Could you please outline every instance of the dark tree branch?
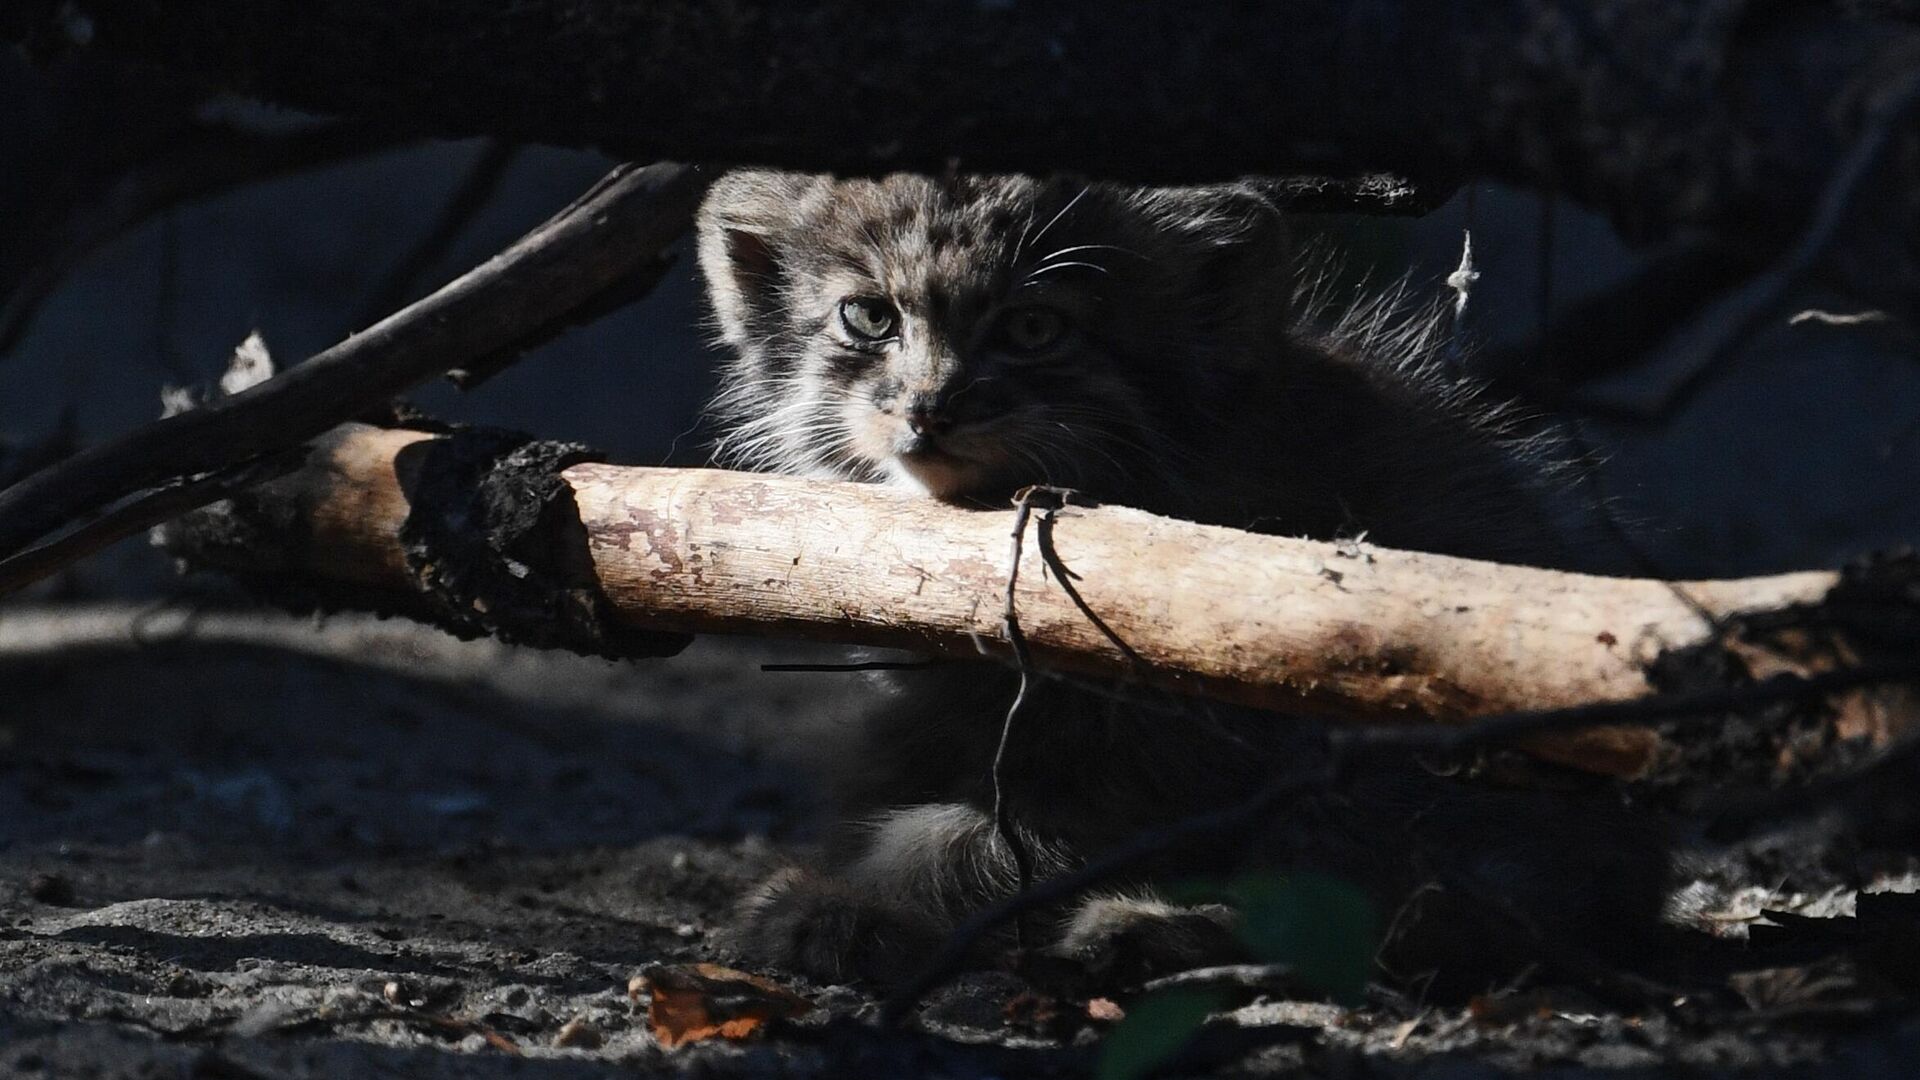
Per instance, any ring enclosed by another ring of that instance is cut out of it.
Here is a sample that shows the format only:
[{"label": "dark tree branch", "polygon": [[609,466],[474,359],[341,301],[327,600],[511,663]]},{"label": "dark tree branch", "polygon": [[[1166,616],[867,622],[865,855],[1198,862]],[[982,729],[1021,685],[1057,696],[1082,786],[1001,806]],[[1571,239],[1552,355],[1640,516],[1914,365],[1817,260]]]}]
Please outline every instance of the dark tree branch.
[{"label": "dark tree branch", "polygon": [[1882,160],[1896,132],[1909,132],[1920,95],[1920,66],[1903,74],[1869,110],[1863,130],[1824,183],[1802,235],[1778,261],[1731,292],[1704,307],[1657,348],[1641,358],[1637,367],[1655,377],[1635,379],[1632,388],[1615,391],[1612,402],[1596,397],[1584,402],[1589,411],[1607,411],[1644,421],[1661,419],[1688,399],[1761,318],[1778,307],[1790,288],[1800,283],[1827,252],[1856,207],[1857,196]]},{"label": "dark tree branch", "polygon": [[535,332],[651,263],[685,230],[706,181],[688,166],[665,164],[641,168],[622,166],[565,209],[498,256],[415,304],[257,386],[191,411],[161,420],[30,476],[0,493],[0,556],[13,554],[30,542],[136,492],[178,477],[215,471],[252,457],[296,446],[347,419],[371,411],[404,389]]},{"label": "dark tree branch", "polygon": [[249,461],[202,476],[181,479],[138,494],[55,538],[0,561],[0,598],[15,592],[119,541],[260,482],[282,475],[302,465],[304,454],[293,453]]},{"label": "dark tree branch", "polygon": [[[1094,0],[1048,5],[926,0],[877,10],[848,0],[803,5],[763,0],[718,5],[682,0],[538,0],[490,9],[485,17],[433,0],[316,4],[246,0],[90,0],[91,48],[138,59],[208,84],[326,113],[387,119],[426,132],[598,146],[620,155],[740,161],[843,170],[1072,170],[1133,179],[1206,180],[1246,173],[1352,175],[1387,170],[1425,182],[1477,175],[1559,192],[1605,211],[1631,235],[1664,235],[1687,223],[1769,233],[1782,243],[1807,217],[1830,166],[1858,134],[1857,108],[1920,55],[1920,31],[1894,18],[1851,17],[1830,6],[1654,0],[1507,0],[1463,5],[1357,0],[1194,6],[1181,0]],[[53,0],[27,0],[0,19],[0,31],[47,52],[72,51]]]}]

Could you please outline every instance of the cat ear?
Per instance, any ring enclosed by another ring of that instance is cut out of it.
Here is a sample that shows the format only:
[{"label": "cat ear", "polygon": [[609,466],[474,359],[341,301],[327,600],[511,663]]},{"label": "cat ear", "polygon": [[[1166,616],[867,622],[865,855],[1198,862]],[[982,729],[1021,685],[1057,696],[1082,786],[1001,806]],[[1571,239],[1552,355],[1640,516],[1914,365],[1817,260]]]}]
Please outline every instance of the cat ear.
[{"label": "cat ear", "polygon": [[1211,244],[1200,268],[1202,287],[1224,298],[1236,323],[1267,340],[1286,332],[1291,324],[1294,274],[1291,235],[1277,202],[1257,182],[1242,181],[1203,188],[1209,208],[1204,225]]},{"label": "cat ear", "polygon": [[715,181],[697,217],[698,260],[724,341],[737,347],[766,336],[779,313],[787,275],[783,264],[787,239],[798,218],[799,205],[819,179],[811,176],[760,170],[736,170]]},{"label": "cat ear", "polygon": [[1270,192],[1257,179],[1219,184],[1141,190],[1143,208],[1175,242],[1188,275],[1191,295],[1209,298],[1217,330],[1244,333],[1257,340],[1268,340],[1287,331],[1293,321],[1293,252],[1286,221]]}]

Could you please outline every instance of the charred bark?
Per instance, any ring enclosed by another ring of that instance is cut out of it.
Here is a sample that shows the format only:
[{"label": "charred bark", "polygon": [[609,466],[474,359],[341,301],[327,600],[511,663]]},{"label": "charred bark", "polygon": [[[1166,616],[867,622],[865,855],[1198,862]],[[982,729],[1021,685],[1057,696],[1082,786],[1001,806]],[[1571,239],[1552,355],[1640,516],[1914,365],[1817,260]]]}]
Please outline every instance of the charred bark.
[{"label": "charred bark", "polygon": [[1202,180],[1244,175],[1399,173],[1442,189],[1460,177],[1490,177],[1564,194],[1604,210],[1629,234],[1653,237],[1691,224],[1782,240],[1804,221],[1829,170],[1860,129],[1864,112],[1920,55],[1920,31],[1893,12],[1856,6],[1638,0],[1516,0],[1470,4],[1403,4],[1388,0],[1216,5],[1147,0],[1041,5],[933,0],[876,10],[864,3],[525,2],[485,12],[423,0],[321,4],[235,0],[93,0],[82,7],[35,0],[0,20],[0,32],[49,52],[95,49],[148,64],[199,84],[344,117],[370,117],[419,131],[596,146],[621,157],[729,161],[841,170],[1064,170],[1143,180]]},{"label": "charred bark", "polygon": [[[1735,626],[1834,622],[1821,600],[1842,595],[1879,625],[1889,611],[1908,611],[1903,640],[1920,636],[1899,586],[1885,596],[1829,572],[1693,583],[1594,577],[1356,545],[1296,540],[1181,522],[1123,508],[1067,506],[1056,514],[1047,543],[1024,544],[1014,600],[1036,666],[1300,714],[1356,720],[1467,723],[1479,717],[1647,700],[1649,723],[1661,719],[1654,696],[1747,677],[1828,671],[1837,655],[1827,632],[1794,657],[1776,645],[1733,644]],[[647,654],[670,642],[655,633],[751,633],[900,648],[955,657],[1011,655],[1001,614],[1011,566],[1007,537],[1015,513],[970,510],[875,486],[706,470],[627,468],[550,455],[569,510],[536,529],[512,534],[513,553],[435,546],[421,525],[457,517],[481,528],[463,496],[430,482],[435,463],[471,437],[347,426],[319,441],[305,469],[169,528],[170,545],[194,562],[274,582],[296,579],[352,591],[349,604],[424,598],[438,611],[504,613],[520,604],[461,585],[484,579],[467,561],[499,557],[524,581],[559,573],[609,627],[638,631]],[[1636,775],[1654,762],[1662,743],[1649,728],[1610,727],[1538,738],[1528,745],[1546,757],[1592,771]],[[1891,718],[1856,708],[1850,733],[1885,742],[1906,727],[1911,708]],[[584,648],[620,654],[608,637]],[[1061,586],[1062,567],[1074,574],[1075,596]]]}]

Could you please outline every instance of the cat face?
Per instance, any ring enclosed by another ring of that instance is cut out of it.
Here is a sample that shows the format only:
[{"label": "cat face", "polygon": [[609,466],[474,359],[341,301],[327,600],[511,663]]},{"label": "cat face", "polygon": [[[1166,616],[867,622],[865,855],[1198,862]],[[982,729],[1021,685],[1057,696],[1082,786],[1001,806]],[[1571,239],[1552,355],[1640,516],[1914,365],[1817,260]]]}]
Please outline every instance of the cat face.
[{"label": "cat face", "polygon": [[1277,214],[1254,190],[1240,186],[1155,189],[1006,177],[844,179],[745,170],[718,180],[700,215],[699,251],[722,340],[736,353],[718,409],[730,427],[719,446],[723,460],[742,466],[912,485],[944,498],[997,498],[1033,482],[1060,484],[1095,493],[1129,490],[1175,470],[1181,422],[1203,422],[1201,398],[1220,390],[1286,321],[1287,271]]}]

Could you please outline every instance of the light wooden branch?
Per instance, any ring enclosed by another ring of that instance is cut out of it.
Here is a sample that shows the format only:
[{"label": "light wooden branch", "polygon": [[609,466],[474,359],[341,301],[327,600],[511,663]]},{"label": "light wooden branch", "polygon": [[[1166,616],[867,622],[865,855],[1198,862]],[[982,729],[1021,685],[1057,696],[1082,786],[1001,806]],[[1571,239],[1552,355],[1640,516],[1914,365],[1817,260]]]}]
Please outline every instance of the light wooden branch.
[{"label": "light wooden branch", "polygon": [[[1119,506],[1061,510],[1051,539],[1088,605],[1146,662],[1145,678],[1162,687],[1278,710],[1350,719],[1462,722],[1493,714],[1639,699],[1654,694],[1645,666],[1663,652],[1712,640],[1719,630],[1706,619],[1818,602],[1837,581],[1827,571],[1686,584],[1586,576],[1432,555],[1268,536],[1172,520]],[[1001,623],[1013,513],[969,510],[881,487],[719,471],[580,464],[563,470],[584,527],[580,541],[616,620],[640,629],[786,636],[958,656],[1007,652]],[[415,589],[400,541],[418,461],[437,436],[348,425],[320,440],[307,467],[256,492],[302,539],[268,563],[256,546],[195,550],[200,560],[240,571],[300,572],[382,594]],[[1126,680],[1141,670],[1078,609],[1028,542],[1015,601],[1036,662],[1048,669]],[[1649,766],[1659,747],[1646,729],[1612,728],[1551,737],[1532,747],[1543,756],[1597,772],[1631,775]]]}]

